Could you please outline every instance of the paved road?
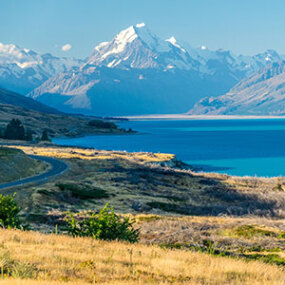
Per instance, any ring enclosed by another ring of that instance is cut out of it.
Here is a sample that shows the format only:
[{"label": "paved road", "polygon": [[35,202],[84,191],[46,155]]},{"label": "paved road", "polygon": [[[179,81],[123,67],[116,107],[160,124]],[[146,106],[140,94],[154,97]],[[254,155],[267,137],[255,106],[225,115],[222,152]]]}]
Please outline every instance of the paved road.
[{"label": "paved road", "polygon": [[51,169],[50,169],[46,172],[36,176],[30,177],[15,181],[2,184],[0,184],[0,189],[10,188],[10,187],[22,185],[30,183],[35,183],[39,184],[47,182],[50,179],[65,172],[68,168],[67,164],[65,162],[49,157],[30,155],[30,157],[39,160],[49,163],[51,165]]}]

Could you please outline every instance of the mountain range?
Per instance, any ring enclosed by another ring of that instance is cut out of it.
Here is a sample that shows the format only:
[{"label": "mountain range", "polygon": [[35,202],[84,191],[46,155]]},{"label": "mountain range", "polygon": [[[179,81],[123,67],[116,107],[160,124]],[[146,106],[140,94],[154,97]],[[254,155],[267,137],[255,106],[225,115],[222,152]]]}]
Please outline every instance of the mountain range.
[{"label": "mountain range", "polygon": [[83,61],[78,59],[70,58],[64,58],[55,57],[48,53],[41,55],[31,50],[23,48],[13,44],[6,44],[0,43],[0,86],[2,87],[22,94],[26,94],[46,81],[46,80],[55,75],[80,65]]},{"label": "mountain range", "polygon": [[[160,38],[156,35],[143,23],[130,27],[120,32],[110,42],[104,42],[95,47],[90,56],[83,60],[55,57],[49,54],[41,55],[33,51],[20,48],[14,45],[8,45],[0,44],[0,86],[22,93],[33,99],[63,111],[91,115],[106,116],[175,113],[185,113],[198,101],[206,96],[211,98],[200,101],[190,113],[220,113],[220,111],[210,111],[212,101],[220,95],[237,90],[238,86],[269,67],[274,63],[280,64],[285,58],[272,49],[253,56],[236,55],[231,52],[220,49],[215,51],[210,50],[203,46],[195,49],[185,42],[177,41],[173,36],[166,40]],[[210,104],[209,109],[203,107]]]},{"label": "mountain range", "polygon": [[281,62],[272,63],[241,81],[228,92],[224,95],[216,97],[209,97],[201,99],[187,114],[220,115],[285,115],[285,61],[279,61]]}]

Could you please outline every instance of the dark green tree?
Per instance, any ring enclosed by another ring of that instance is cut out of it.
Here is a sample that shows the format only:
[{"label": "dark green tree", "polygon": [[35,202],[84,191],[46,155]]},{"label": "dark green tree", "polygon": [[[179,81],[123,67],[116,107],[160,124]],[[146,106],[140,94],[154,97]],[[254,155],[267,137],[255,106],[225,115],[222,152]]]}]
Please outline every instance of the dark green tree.
[{"label": "dark green tree", "polygon": [[4,138],[7,139],[20,140],[24,140],[25,138],[25,129],[22,123],[19,119],[12,119],[5,129]]},{"label": "dark green tree", "polygon": [[43,130],[42,134],[41,141],[49,141],[48,133],[47,130]]},{"label": "dark green tree", "polygon": [[26,132],[26,140],[29,141],[33,141],[33,133],[29,128]]}]

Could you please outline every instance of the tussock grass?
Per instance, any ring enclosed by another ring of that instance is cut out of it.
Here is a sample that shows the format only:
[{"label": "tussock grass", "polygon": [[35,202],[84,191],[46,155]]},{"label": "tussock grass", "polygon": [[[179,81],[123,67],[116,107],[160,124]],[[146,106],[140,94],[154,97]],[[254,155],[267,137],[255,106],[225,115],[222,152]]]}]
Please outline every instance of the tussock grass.
[{"label": "tussock grass", "polygon": [[[21,147],[26,153],[60,157],[69,165],[69,170],[62,175],[55,178],[42,185],[17,186],[12,191],[18,193],[17,199],[21,203],[23,210],[22,214],[27,218],[33,229],[41,230],[48,232],[61,222],[60,218],[65,211],[78,212],[84,210],[97,210],[103,207],[106,203],[110,203],[118,213],[150,213],[156,215],[175,215],[218,216],[222,215],[233,216],[250,216],[285,218],[285,192],[273,188],[277,185],[285,184],[285,178],[245,178],[216,174],[200,174],[185,170],[167,167],[164,165],[171,165],[175,160],[161,160],[170,159],[174,155],[146,153],[133,153],[110,151],[98,151],[94,149],[85,149],[55,146],[48,147],[30,146],[28,147]],[[60,189],[58,185],[70,185]],[[5,194],[11,194],[6,189]]]},{"label": "tussock grass", "polygon": [[87,149],[72,147],[45,147],[23,146],[6,146],[20,149],[26,153],[31,154],[43,156],[53,157],[65,159],[78,158],[83,160],[106,159],[124,159],[131,160],[139,162],[147,163],[152,162],[160,162],[169,161],[174,158],[174,154],[158,153],[152,153],[144,152],[130,153],[122,151],[105,151],[101,150]]},{"label": "tussock grass", "polygon": [[51,235],[46,235],[33,232],[23,232],[12,230],[0,230],[0,240],[3,250],[9,251],[12,259],[25,264],[31,264],[35,267],[37,281],[14,279],[2,280],[0,284],[38,284],[74,284],[148,284],[277,284],[285,284],[285,270],[279,267],[255,261],[246,262],[225,257],[215,257],[206,254],[176,250],[162,249],[156,246],[138,244],[134,245],[125,243],[99,241],[87,238],[72,238],[67,236]]}]

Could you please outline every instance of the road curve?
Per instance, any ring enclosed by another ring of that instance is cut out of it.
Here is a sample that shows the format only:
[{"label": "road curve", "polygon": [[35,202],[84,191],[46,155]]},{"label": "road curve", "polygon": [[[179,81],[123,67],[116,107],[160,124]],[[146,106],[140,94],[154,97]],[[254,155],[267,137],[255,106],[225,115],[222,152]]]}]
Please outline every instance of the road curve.
[{"label": "road curve", "polygon": [[50,157],[46,157],[33,155],[28,156],[34,159],[40,160],[47,163],[51,165],[51,169],[50,169],[46,172],[32,177],[24,178],[19,180],[6,183],[0,184],[0,190],[16,186],[23,185],[30,183],[35,183],[40,184],[46,182],[50,179],[63,173],[68,169],[68,165],[64,162]]}]

